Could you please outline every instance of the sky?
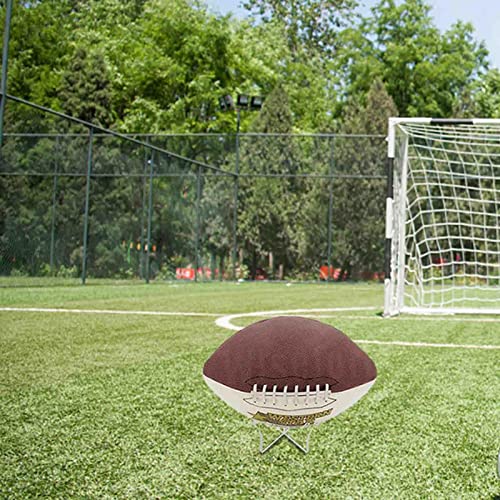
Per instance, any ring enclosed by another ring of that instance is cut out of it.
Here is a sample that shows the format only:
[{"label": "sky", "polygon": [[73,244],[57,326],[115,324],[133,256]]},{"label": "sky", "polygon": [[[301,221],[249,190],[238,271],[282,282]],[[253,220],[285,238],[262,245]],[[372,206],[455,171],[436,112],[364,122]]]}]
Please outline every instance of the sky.
[{"label": "sky", "polygon": [[[490,61],[492,66],[500,68],[500,0],[426,0],[432,7],[431,15],[433,16],[436,26],[443,32],[458,20],[472,23],[475,28],[476,39],[485,42],[490,54]],[[232,12],[239,17],[246,16],[246,11],[239,7],[240,0],[205,0],[212,11],[224,14]],[[360,0],[359,3],[364,5],[363,11],[368,11],[369,7],[375,5],[378,0]]]}]

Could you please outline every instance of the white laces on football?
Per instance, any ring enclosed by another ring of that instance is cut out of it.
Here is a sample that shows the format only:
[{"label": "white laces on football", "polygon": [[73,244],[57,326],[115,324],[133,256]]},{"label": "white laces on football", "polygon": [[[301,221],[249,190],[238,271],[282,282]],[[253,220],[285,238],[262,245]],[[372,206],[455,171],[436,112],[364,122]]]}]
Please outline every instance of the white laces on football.
[{"label": "white laces on football", "polygon": [[251,393],[254,404],[260,403],[267,404],[267,398],[271,398],[273,407],[277,404],[278,399],[284,400],[284,406],[288,406],[289,398],[293,398],[293,402],[294,406],[298,406],[300,401],[307,406],[313,401],[316,406],[319,401],[327,402],[330,394],[329,384],[326,384],[324,390],[320,390],[320,385],[316,385],[315,390],[311,391],[311,386],[307,384],[305,392],[299,392],[299,386],[295,384],[293,392],[288,392],[288,386],[284,387],[283,391],[278,391],[277,384],[273,386],[272,391],[267,390],[268,386],[265,384],[260,392],[257,384],[254,384]]}]

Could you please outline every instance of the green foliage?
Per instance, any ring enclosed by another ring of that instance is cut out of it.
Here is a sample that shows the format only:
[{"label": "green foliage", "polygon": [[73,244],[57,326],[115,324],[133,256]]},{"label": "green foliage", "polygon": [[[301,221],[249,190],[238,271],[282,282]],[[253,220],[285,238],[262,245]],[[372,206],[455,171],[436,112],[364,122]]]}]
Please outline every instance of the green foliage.
[{"label": "green foliage", "polygon": [[[220,95],[242,93],[268,95],[279,82],[287,90],[296,130],[319,131],[334,130],[347,98],[363,99],[375,77],[381,78],[402,115],[448,116],[460,110],[462,101],[486,98],[478,89],[487,89],[493,78],[486,75],[488,53],[485,46],[477,41],[472,25],[458,22],[443,34],[434,26],[427,0],[381,0],[361,22],[356,21],[356,2],[352,0],[305,0],[289,3],[272,0],[250,0],[244,3],[251,16],[249,21],[211,14],[199,0],[116,0],[48,1],[16,4],[14,11],[9,74],[9,91],[13,94],[130,132],[199,131],[235,131],[235,115],[220,113],[217,100]],[[15,115],[9,115],[10,130],[49,130],[49,120],[43,124],[24,108],[19,108]],[[242,131],[251,127],[252,116],[243,116]],[[488,114],[492,106],[480,104],[478,109]]]},{"label": "green foliage", "polygon": [[[291,266],[295,251],[292,244],[291,235],[296,207],[297,194],[293,188],[293,181],[285,178],[250,178],[240,181],[241,200],[239,206],[238,230],[246,251],[251,255],[252,277],[255,274],[258,256],[263,257],[270,252],[274,254],[278,264],[282,264],[287,268]],[[242,161],[241,173],[272,175],[295,173],[297,168],[297,153],[288,136],[273,135],[269,137],[261,137],[257,147],[251,142],[242,144],[241,155]],[[280,84],[269,95],[259,116],[254,123],[254,132],[270,134],[289,134],[292,129],[292,117],[286,92]]]},{"label": "green foliage", "polygon": [[259,133],[287,134],[292,132],[292,114],[290,109],[288,96],[282,85],[278,85],[270,94],[267,98],[260,114],[254,123],[252,131]]},{"label": "green foliage", "polygon": [[366,96],[366,104],[353,101],[347,106],[341,132],[347,134],[360,133],[369,135],[354,141],[344,141],[337,150],[336,163],[340,169],[347,165],[349,174],[358,174],[366,178],[342,179],[335,185],[334,198],[334,214],[342,213],[342,217],[337,217],[334,231],[335,261],[350,275],[359,276],[362,271],[380,271],[383,267],[383,250],[385,221],[383,215],[386,183],[384,179],[370,179],[371,176],[380,175],[383,171],[383,159],[385,155],[385,144],[375,138],[372,134],[380,134],[384,132],[389,117],[398,115],[395,104],[381,80],[375,80]]},{"label": "green foliage", "polygon": [[232,247],[233,233],[234,191],[234,181],[231,177],[213,176],[204,176],[202,200],[200,207],[202,218],[202,244],[208,251],[210,255],[222,257],[229,254]]},{"label": "green foliage", "polygon": [[443,34],[436,28],[430,15],[430,5],[424,0],[407,0],[398,4],[393,0],[381,0],[372,10],[372,15],[363,20],[360,26],[361,34],[351,32],[349,56],[352,60],[348,77],[354,91],[367,90],[367,86],[373,77],[381,77],[402,116],[424,116],[449,117],[457,105],[468,93],[473,82],[482,77],[487,69],[487,51],[484,45],[474,40],[474,30],[471,24],[458,22]]},{"label": "green foliage", "polygon": [[[251,16],[246,20],[212,14],[200,0],[46,0],[38,2],[15,2],[10,50],[9,92],[100,125],[131,133],[194,132],[236,132],[236,112],[220,112],[218,98],[222,95],[243,93],[266,96],[266,104],[260,115],[241,111],[241,130],[262,133],[327,132],[386,134],[386,116],[397,113],[390,96],[401,115],[464,116],[500,117],[500,72],[488,69],[486,46],[477,41],[472,25],[459,22],[442,34],[435,26],[427,0],[381,0],[364,19],[357,20],[355,0],[303,0],[286,3],[275,0],[248,0],[244,3]],[[336,142],[281,137],[241,139],[241,172],[268,174],[276,177],[240,179],[239,231],[244,263],[255,273],[255,267],[267,267],[272,277],[281,264],[287,273],[309,277],[327,258],[329,192],[333,196],[333,257],[336,264],[355,272],[369,269],[381,270],[382,181],[346,179],[334,182],[293,178],[295,174],[327,175],[331,169],[347,175],[380,173],[385,151],[379,140],[347,139]],[[66,173],[43,179],[0,178],[0,266],[3,273],[43,274],[52,251],[55,268],[75,269],[79,275],[82,265],[82,223],[88,138],[61,139],[59,147],[48,140],[9,138],[2,150],[2,168],[20,173],[38,167],[45,174]],[[145,239],[145,203],[149,190],[140,179],[92,179],[89,272],[94,276],[143,276],[144,250],[135,249]],[[163,158],[162,170],[183,175],[153,179],[152,240],[157,247],[150,261],[152,271],[172,275],[177,265],[194,264],[197,233],[195,172],[186,164],[172,165]],[[200,259],[206,265],[217,260],[219,269],[229,260],[233,237],[234,183],[228,178],[207,177],[204,172],[201,193]],[[233,170],[236,160],[234,135],[223,138],[168,142],[167,149]],[[143,173],[143,150],[97,141],[94,151],[96,176],[105,169],[136,176]],[[11,102],[7,104],[6,127],[9,132],[89,132]],[[56,244],[49,246],[52,233]]]},{"label": "green foliage", "polygon": [[[476,116],[494,118],[500,118],[500,72],[497,68],[489,70],[479,85],[474,101],[472,101],[472,114]],[[471,111],[467,114],[471,115]]]},{"label": "green foliage", "polygon": [[136,27],[136,36],[126,51],[129,56],[128,60],[121,59],[121,71],[123,75],[123,97],[126,117],[123,124],[128,130],[156,132],[162,130],[171,130],[175,127],[204,130],[208,127],[210,118],[214,113],[218,91],[222,93],[228,83],[229,52],[228,47],[230,36],[228,19],[208,15],[204,9],[184,0],[168,1],[159,0],[149,3]]},{"label": "green foliage", "polygon": [[[46,0],[42,2],[14,2],[9,50],[9,74],[8,89],[11,94],[29,99],[43,105],[58,105],[57,91],[61,78],[61,71],[64,66],[66,57],[71,48],[71,22],[69,22],[72,2],[68,0]],[[0,9],[0,21],[3,30],[5,9]]]},{"label": "green foliage", "polygon": [[243,6],[252,12],[257,18],[265,23],[277,23],[283,26],[288,46],[293,55],[298,55],[304,48],[309,53],[321,52],[328,56],[332,56],[338,49],[338,31],[347,24],[353,15],[354,8],[357,4],[356,0],[303,0],[291,2],[283,2],[279,0],[248,0],[243,2]]},{"label": "green foliage", "polygon": [[85,49],[79,47],[73,55],[69,68],[64,72],[59,94],[63,111],[69,115],[108,129],[114,121],[111,105],[112,100],[111,85],[108,68],[102,55],[97,53],[87,53]]}]

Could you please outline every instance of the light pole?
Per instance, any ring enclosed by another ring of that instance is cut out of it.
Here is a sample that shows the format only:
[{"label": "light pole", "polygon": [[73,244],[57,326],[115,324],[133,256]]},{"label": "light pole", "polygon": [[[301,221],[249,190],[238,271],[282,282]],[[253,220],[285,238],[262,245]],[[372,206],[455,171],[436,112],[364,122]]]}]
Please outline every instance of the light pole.
[{"label": "light pole", "polygon": [[262,108],[263,98],[259,96],[249,96],[245,94],[239,94],[237,97],[237,104],[235,108],[232,96],[228,95],[219,98],[219,102],[220,106],[223,111],[231,111],[236,110],[236,130],[235,145],[236,149],[235,164],[234,189],[233,216],[233,228],[232,269],[233,279],[236,279],[237,247],[237,230],[238,208],[239,182],[240,158],[240,137],[241,115],[241,110],[258,111]]}]

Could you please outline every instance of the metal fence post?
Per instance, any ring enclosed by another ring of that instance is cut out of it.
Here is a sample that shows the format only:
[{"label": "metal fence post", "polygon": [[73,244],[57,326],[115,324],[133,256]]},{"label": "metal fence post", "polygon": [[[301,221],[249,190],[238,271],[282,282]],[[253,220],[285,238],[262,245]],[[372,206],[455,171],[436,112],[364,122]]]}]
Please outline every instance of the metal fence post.
[{"label": "metal fence post", "polygon": [[198,167],[197,178],[196,203],[196,229],[195,252],[195,281],[198,281],[198,270],[200,266],[200,261],[199,248],[201,236],[201,212],[200,214],[201,206],[201,190],[202,192],[201,180],[202,174],[201,167]]},{"label": "metal fence post", "polygon": [[240,110],[238,107],[237,112],[237,128],[235,142],[236,149],[235,166],[234,189],[233,212],[233,237],[232,260],[232,270],[233,280],[236,280],[237,245],[237,230],[238,208],[239,184],[240,153],[239,149],[240,143],[239,139],[240,137]]},{"label": "metal fence post", "polygon": [[7,82],[8,60],[9,43],[13,0],[6,0],[6,14],[4,27],[4,31],[2,55],[2,71],[0,85],[0,149],[3,144],[3,129],[5,105],[7,98]]},{"label": "metal fence post", "polygon": [[140,279],[145,279],[144,244],[144,236],[145,230],[144,226],[145,222],[145,218],[147,189],[147,171],[149,163],[148,156],[149,150],[145,148],[144,153],[144,160],[142,180],[142,205],[140,221],[141,235],[140,233],[139,275]]},{"label": "metal fence post", "polygon": [[331,278],[330,273],[331,263],[332,241],[332,234],[333,230],[332,226],[333,210],[333,183],[334,161],[335,137],[333,137],[332,140],[329,168],[329,198],[328,215],[327,238],[327,282],[330,282]]},{"label": "metal fence post", "polygon": [[56,212],[57,186],[58,188],[58,165],[59,143],[59,135],[56,138],[55,152],[56,151],[55,157],[56,159],[54,163],[53,189],[52,196],[52,213],[51,228],[50,251],[50,272],[52,276],[54,273],[54,258],[55,236]]},{"label": "metal fence post", "polygon": [[150,165],[149,180],[149,190],[148,209],[147,232],[146,255],[146,275],[145,277],[147,285],[150,280],[150,265],[151,243],[151,228],[152,224],[153,194],[153,187],[154,165],[154,151],[152,151],[150,160],[149,161]]},{"label": "metal fence post", "polygon": [[83,244],[82,267],[82,277],[81,275],[82,284],[85,285],[86,281],[87,262],[88,240],[89,209],[90,193],[90,185],[92,169],[93,155],[93,135],[94,133],[93,128],[89,128],[89,139],[87,163],[87,173],[86,180],[85,201],[84,223]]}]

